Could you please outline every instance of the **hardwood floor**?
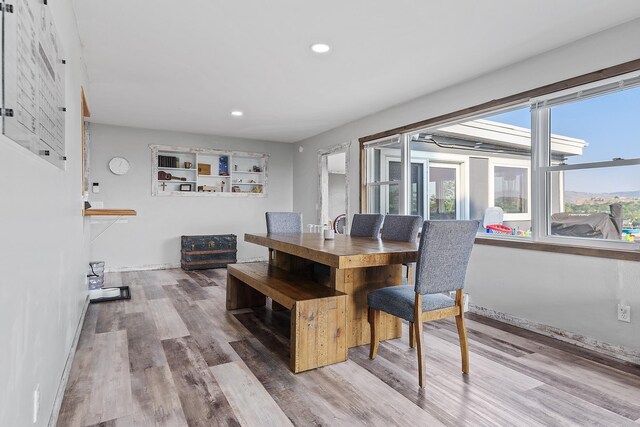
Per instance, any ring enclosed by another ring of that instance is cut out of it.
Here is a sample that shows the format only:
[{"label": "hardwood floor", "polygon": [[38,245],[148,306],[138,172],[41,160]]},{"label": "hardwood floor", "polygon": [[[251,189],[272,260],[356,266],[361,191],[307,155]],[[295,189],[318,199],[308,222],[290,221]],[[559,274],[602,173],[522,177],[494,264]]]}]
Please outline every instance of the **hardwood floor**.
[{"label": "hardwood floor", "polygon": [[107,274],[107,285],[130,285],[133,300],[89,305],[58,420],[58,426],[203,426],[226,425],[260,426],[451,425],[496,426],[577,425],[640,426],[640,366],[613,360],[552,339],[474,315],[467,316],[470,353],[470,376],[463,376],[460,369],[460,354],[455,322],[446,320],[425,324],[426,389],[418,389],[416,351],[408,346],[408,324],[403,325],[403,338],[380,343],[376,360],[368,359],[368,345],[349,350],[349,361],[295,375],[289,369],[289,313],[265,309],[225,311],[226,269],[193,272],[174,270]]}]

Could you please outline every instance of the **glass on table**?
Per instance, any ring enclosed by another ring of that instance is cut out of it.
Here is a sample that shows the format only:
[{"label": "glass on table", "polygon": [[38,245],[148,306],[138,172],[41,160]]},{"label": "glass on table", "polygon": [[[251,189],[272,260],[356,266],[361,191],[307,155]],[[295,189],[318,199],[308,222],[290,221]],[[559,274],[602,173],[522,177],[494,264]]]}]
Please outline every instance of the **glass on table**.
[{"label": "glass on table", "polygon": [[325,225],[309,224],[307,226],[308,228],[308,232],[311,233],[316,233],[318,234],[323,233],[324,228],[325,230]]}]

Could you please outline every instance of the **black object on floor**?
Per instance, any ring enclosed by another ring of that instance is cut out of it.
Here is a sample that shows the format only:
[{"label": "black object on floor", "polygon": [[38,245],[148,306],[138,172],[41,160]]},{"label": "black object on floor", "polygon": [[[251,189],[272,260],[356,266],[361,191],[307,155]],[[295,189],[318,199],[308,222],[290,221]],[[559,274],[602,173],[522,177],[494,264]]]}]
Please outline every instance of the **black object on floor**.
[{"label": "black object on floor", "polygon": [[122,287],[118,287],[116,288],[120,289],[120,294],[119,296],[99,298],[91,300],[90,299],[90,303],[96,303],[114,301],[123,300],[127,300],[131,299],[131,295],[130,293],[129,286],[123,286]]}]

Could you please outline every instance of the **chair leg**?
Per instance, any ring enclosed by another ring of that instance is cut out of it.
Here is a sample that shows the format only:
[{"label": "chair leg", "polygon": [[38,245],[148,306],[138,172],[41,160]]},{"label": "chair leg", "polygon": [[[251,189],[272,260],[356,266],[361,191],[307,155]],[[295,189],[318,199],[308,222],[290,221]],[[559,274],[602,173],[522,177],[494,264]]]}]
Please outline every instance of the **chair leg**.
[{"label": "chair leg", "polygon": [[418,366],[419,384],[420,388],[424,388],[424,378],[425,374],[424,370],[423,351],[422,345],[423,337],[422,307],[422,294],[416,293],[414,305],[414,314],[413,319],[415,335],[415,339],[417,346]]},{"label": "chair leg", "polygon": [[422,338],[423,329],[423,325],[421,321],[415,322],[414,323],[415,340],[417,345],[418,369],[419,383],[420,388],[424,388],[424,378],[425,374],[424,369],[423,350],[422,346],[423,336]]},{"label": "chair leg", "polygon": [[269,248],[268,253],[268,260],[269,264],[272,264],[273,262],[273,249],[271,248]]},{"label": "chair leg", "polygon": [[409,285],[413,284],[413,271],[412,264],[407,264],[407,284]]},{"label": "chair leg", "polygon": [[414,324],[413,322],[409,322],[409,344],[410,348],[415,348],[415,335]]},{"label": "chair leg", "polygon": [[370,359],[375,359],[378,350],[379,340],[379,326],[380,314],[379,310],[373,309],[370,306],[368,309],[368,319],[370,326],[370,334],[371,338],[370,343]]},{"label": "chair leg", "polygon": [[460,314],[455,317],[459,337],[461,353],[462,365],[462,370],[464,374],[469,374],[469,361],[468,342],[464,318],[462,299],[462,291],[458,290],[456,293],[456,303],[460,308]]}]

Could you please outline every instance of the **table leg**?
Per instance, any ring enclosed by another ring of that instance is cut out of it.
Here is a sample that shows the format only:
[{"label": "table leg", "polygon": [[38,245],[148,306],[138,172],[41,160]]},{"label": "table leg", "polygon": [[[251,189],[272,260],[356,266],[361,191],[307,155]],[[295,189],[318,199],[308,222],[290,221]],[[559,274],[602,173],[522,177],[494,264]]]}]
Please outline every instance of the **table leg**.
[{"label": "table leg", "polygon": [[[367,293],[373,290],[394,285],[402,284],[402,265],[389,265],[385,266],[350,269],[332,269],[331,278],[332,286],[348,295],[347,306],[347,316],[348,348],[369,344],[371,339],[368,318]],[[402,336],[402,320],[381,311],[378,322],[379,330],[378,337],[382,340],[398,338]]]},{"label": "table leg", "polygon": [[[272,265],[287,271],[295,273],[318,282],[319,286],[329,286],[347,294],[347,324],[348,344],[349,348],[370,343],[370,329],[368,321],[367,293],[373,290],[402,283],[402,265],[393,265],[348,269],[341,269],[331,268],[330,276],[315,275],[313,261],[282,252],[275,251],[274,256],[271,261]],[[399,318],[380,312],[380,340],[399,338],[402,334],[402,324]]]}]

